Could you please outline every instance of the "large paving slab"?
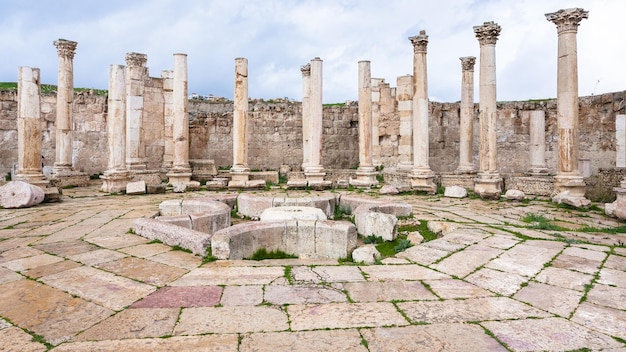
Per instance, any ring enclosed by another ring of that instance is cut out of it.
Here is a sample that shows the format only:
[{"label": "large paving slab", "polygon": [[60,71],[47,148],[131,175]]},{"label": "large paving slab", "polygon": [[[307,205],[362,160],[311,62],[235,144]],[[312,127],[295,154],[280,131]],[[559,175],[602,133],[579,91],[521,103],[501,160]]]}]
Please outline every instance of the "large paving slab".
[{"label": "large paving slab", "polygon": [[181,335],[233,333],[265,332],[274,331],[286,331],[289,327],[287,315],[281,308],[277,307],[257,306],[259,307],[246,307],[242,309],[238,307],[220,307],[184,308],[181,314],[177,325],[174,330],[174,335]]},{"label": "large paving slab", "polygon": [[63,257],[66,257],[98,249],[98,247],[90,243],[84,241],[78,240],[71,240],[67,241],[37,244],[33,245],[33,247],[48,253]]},{"label": "large paving slab", "polygon": [[187,270],[136,257],[127,257],[115,261],[111,261],[97,265],[96,267],[103,270],[109,271],[122,276],[156,286],[163,286],[177,279],[188,272]]},{"label": "large paving slab", "polygon": [[571,270],[553,267],[545,267],[535,278],[536,281],[568,289],[580,291],[584,291],[586,285],[590,284],[593,277],[592,275]]},{"label": "large paving slab", "polygon": [[127,309],[95,325],[73,338],[73,341],[85,341],[108,340],[140,338],[157,337],[171,335],[179,314],[179,309],[175,308],[142,308],[140,309]]},{"label": "large paving slab", "polygon": [[366,281],[359,267],[347,265],[348,266],[332,266],[294,267],[291,272],[293,278],[296,282],[311,283],[322,283],[345,282],[353,282]]},{"label": "large paving slab", "polygon": [[536,282],[530,281],[526,287],[524,287],[513,296],[514,299],[528,303],[533,306],[567,318],[576,308],[583,295],[583,292],[571,290]]},{"label": "large paving slab", "polygon": [[[160,308],[205,307],[215,306],[220,303],[220,298],[223,289],[218,286],[169,286],[163,287],[152,293],[143,299],[131,305],[131,308]],[[225,288],[234,287],[241,287],[239,286],[228,286]]]},{"label": "large paving slab", "polygon": [[18,274],[11,270],[4,268],[0,268],[0,284],[6,283],[7,282],[16,281],[22,279],[23,277],[22,275]]},{"label": "large paving slab", "polygon": [[111,310],[79,298],[75,298],[67,293],[31,280],[20,280],[0,285],[0,316],[5,317],[18,326],[29,330],[44,337],[45,340],[51,344],[56,345],[71,338],[72,336],[106,318],[113,314]]},{"label": "large paving slab", "polygon": [[171,283],[172,286],[193,286],[216,285],[251,285],[268,284],[277,279],[284,276],[285,271],[283,267],[203,267],[192,270],[177,280]]},{"label": "large paving slab", "polygon": [[414,265],[388,265],[366,266],[361,267],[361,269],[367,276],[369,281],[382,281],[405,280],[416,280],[439,279],[445,279],[450,278],[450,276],[422,266],[412,264]]},{"label": "large paving slab", "polygon": [[424,280],[423,282],[439,297],[443,299],[457,299],[474,298],[494,296],[495,294],[465,281],[452,279],[442,279],[440,280]]},{"label": "large paving slab", "polygon": [[580,324],[597,331],[626,340],[626,311],[609,308],[585,302],[583,302],[578,308],[572,317],[572,321]]},{"label": "large paving slab", "polygon": [[347,330],[322,330],[310,331],[253,333],[243,338],[241,342],[240,352],[274,352],[279,351],[302,352],[320,352],[335,351],[368,352],[367,348],[362,342],[362,338],[357,329],[349,329]]},{"label": "large paving slab", "polygon": [[22,271],[46,265],[62,261],[64,260],[63,258],[48,254],[42,254],[13,260],[2,263],[0,265],[11,270],[16,271]]},{"label": "large paving slab", "polygon": [[408,300],[434,300],[439,299],[419,281],[388,281],[386,282],[359,282],[345,283],[344,288],[352,300],[357,302],[403,301]]},{"label": "large paving slab", "polygon": [[261,304],[263,301],[263,285],[249,285],[245,286],[225,286],[219,303],[225,306],[253,306]]},{"label": "large paving slab", "polygon": [[533,351],[571,351],[586,348],[596,350],[623,347],[623,345],[605,334],[599,333],[577,324],[571,322],[562,318],[548,318],[544,319],[530,319],[503,321],[483,322],[482,325],[488,329],[501,341],[514,351],[518,352]]},{"label": "large paving slab", "polygon": [[478,286],[496,293],[506,296],[512,295],[519,290],[522,285],[529,279],[520,275],[487,268],[483,268],[466,277],[465,280]]},{"label": "large paving slab", "polygon": [[276,305],[299,304],[327,303],[334,302],[347,302],[347,296],[342,291],[328,287],[305,285],[269,285],[265,287],[264,294],[264,301]]},{"label": "large paving slab", "polygon": [[503,250],[502,250],[478,244],[468,247],[445,258],[441,261],[431,266],[430,267],[442,272],[462,278],[468,275],[494,258],[503,253]]},{"label": "large paving slab", "polygon": [[40,278],[40,280],[48,285],[61,289],[85,299],[117,311],[129,305],[155,290],[154,286],[145,284],[107,272],[94,268],[83,266]]},{"label": "large paving slab", "polygon": [[83,264],[92,266],[111,261],[118,260],[122,258],[127,257],[129,255],[120,252],[108,249],[98,249],[96,250],[82,253],[69,256],[68,258],[74,261],[79,262]]},{"label": "large paving slab", "polygon": [[450,252],[438,249],[420,245],[418,245],[409,248],[403,252],[399,253],[396,257],[404,258],[416,263],[423,265],[428,265],[433,263],[450,254]]},{"label": "large paving slab", "polygon": [[461,352],[508,351],[494,339],[487,335],[480,326],[469,324],[433,324],[431,325],[424,325],[400,327],[385,327],[361,330],[363,337],[367,342],[370,351],[385,352],[407,351],[416,352]]},{"label": "large paving slab", "polygon": [[13,326],[0,330],[0,351],[7,352],[13,351],[16,352],[41,352],[49,350],[44,344],[34,341],[32,336],[25,332],[21,329]]},{"label": "large paving slab", "polygon": [[339,303],[311,305],[292,305],[287,307],[291,323],[291,329],[295,331],[304,330],[327,329],[337,329],[384,326],[389,326],[393,325],[398,326],[408,325],[407,321],[398,311],[392,303],[384,302],[376,302],[372,303]]},{"label": "large paving slab", "polygon": [[[531,277],[538,273],[544,266],[545,263],[549,263],[562,249],[562,245],[552,246],[552,242],[546,241],[527,241],[515,246],[499,257],[488,263],[486,267],[524,276]],[[551,245],[546,247],[545,245]]]},{"label": "large paving slab", "polygon": [[607,285],[599,284],[595,284],[593,288],[587,293],[587,301],[596,304],[623,310],[626,310],[626,288],[622,287],[615,287]]},{"label": "large paving slab", "polygon": [[142,352],[146,351],[155,352],[188,351],[219,352],[238,352],[238,336],[235,334],[221,334],[219,335],[189,336],[177,336],[166,338],[153,338],[97,341],[79,342],[66,343],[54,349],[55,352],[117,352],[121,351],[128,352]]}]

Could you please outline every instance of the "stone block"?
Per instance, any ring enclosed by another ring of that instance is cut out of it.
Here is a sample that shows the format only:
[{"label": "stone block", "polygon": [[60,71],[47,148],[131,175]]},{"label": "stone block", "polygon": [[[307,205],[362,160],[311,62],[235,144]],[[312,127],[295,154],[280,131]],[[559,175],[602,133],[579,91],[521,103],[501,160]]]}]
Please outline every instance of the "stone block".
[{"label": "stone block", "polygon": [[524,192],[519,190],[518,190],[511,189],[507,190],[504,197],[508,200],[521,201],[523,201],[525,198],[525,194]]},{"label": "stone block", "polygon": [[187,190],[192,191],[196,191],[200,190],[200,186],[201,186],[199,181],[189,181],[191,182],[187,183]]},{"label": "stone block", "polygon": [[[44,190],[41,188],[23,181],[11,181],[0,187],[0,205],[4,208],[17,208],[30,207],[38,204],[44,201],[45,195]],[[58,196],[58,189],[57,194]]]},{"label": "stone block", "polygon": [[166,223],[190,229],[192,229],[192,221],[189,215],[177,215],[173,216],[160,216],[155,218],[155,221],[156,220]]},{"label": "stone block", "polygon": [[457,229],[457,225],[451,223],[436,221],[429,221],[427,225],[428,229],[434,233],[437,234],[445,235]]},{"label": "stone block", "polygon": [[379,194],[384,195],[395,195],[400,193],[396,186],[390,185],[385,185],[381,187],[379,191]]},{"label": "stone block", "polygon": [[422,243],[424,239],[422,235],[417,231],[413,231],[415,232],[410,232],[407,236],[407,240],[408,240],[414,245],[420,244]]},{"label": "stone block", "polygon": [[164,201],[159,204],[159,214],[162,216],[172,216],[181,215],[182,213],[182,200],[166,200],[168,201]]},{"label": "stone block", "polygon": [[369,265],[375,264],[376,260],[380,258],[381,256],[380,252],[376,248],[375,244],[369,244],[356,248],[352,253],[352,258],[355,263],[363,263]]},{"label": "stone block", "polygon": [[160,194],[165,193],[166,189],[166,186],[163,184],[147,184],[146,187],[147,193],[150,194]]},{"label": "stone block", "polygon": [[273,207],[264,210],[260,217],[260,221],[285,220],[327,220],[326,214],[320,209],[314,207],[300,206],[282,206],[280,207]]},{"label": "stone block", "polygon": [[315,258],[320,258],[335,259],[348,257],[357,246],[357,232],[355,227],[351,222],[345,221],[320,220],[315,223]]},{"label": "stone block", "polygon": [[444,195],[445,197],[458,198],[463,198],[467,197],[467,191],[465,188],[458,186],[449,186],[445,188]]},{"label": "stone block", "polygon": [[559,204],[564,204],[572,206],[578,208],[589,208],[591,205],[591,201],[585,197],[577,196],[571,196],[569,191],[563,191],[552,198],[552,202]]},{"label": "stone block", "polygon": [[142,180],[141,181],[129,182],[126,186],[126,194],[129,195],[145,194],[146,192],[146,182]]},{"label": "stone block", "polygon": [[264,210],[273,206],[273,199],[270,197],[263,197],[246,194],[240,194],[237,200],[237,209],[238,213],[243,215],[248,216],[253,219],[259,219],[261,215]]},{"label": "stone block", "polygon": [[354,212],[356,228],[358,233],[359,234],[365,237],[372,235],[381,237],[387,241],[391,241],[395,239],[397,232],[397,219],[394,215],[371,211],[368,207],[359,207]]},{"label": "stone block", "polygon": [[207,248],[211,247],[211,235],[190,229],[153,219],[145,218],[138,218],[133,224],[133,229],[137,235],[150,239],[156,239],[170,246],[179,246],[188,249],[194,254],[202,256],[206,255]]}]

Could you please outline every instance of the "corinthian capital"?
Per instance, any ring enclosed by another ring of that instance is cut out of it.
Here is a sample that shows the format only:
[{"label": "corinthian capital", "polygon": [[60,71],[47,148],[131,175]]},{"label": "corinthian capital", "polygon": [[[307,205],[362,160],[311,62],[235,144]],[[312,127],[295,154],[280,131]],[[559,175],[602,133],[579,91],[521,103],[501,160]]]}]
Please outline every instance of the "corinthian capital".
[{"label": "corinthian capital", "polygon": [[426,34],[425,30],[421,30],[418,36],[409,37],[409,39],[413,45],[415,54],[416,53],[426,53],[428,41],[428,37]]},{"label": "corinthian capital", "polygon": [[467,57],[462,57],[460,58],[462,66],[462,69],[465,71],[473,71],[476,59],[475,57],[471,56]]},{"label": "corinthian capital", "polygon": [[307,65],[301,66],[302,77],[303,76],[310,76],[311,67],[309,62]]},{"label": "corinthian capital", "polygon": [[53,42],[53,43],[56,48],[57,48],[57,52],[60,57],[68,58],[69,59],[73,59],[75,54],[75,50],[77,46],[77,42],[72,41],[64,39],[59,39]]},{"label": "corinthian capital", "polygon": [[126,54],[125,59],[127,66],[132,67],[144,67],[147,61],[147,55],[145,54],[131,52]]},{"label": "corinthian capital", "polygon": [[473,28],[480,45],[495,44],[501,31],[501,27],[496,23],[491,21],[489,22],[484,22],[484,25],[474,26]]},{"label": "corinthian capital", "polygon": [[552,13],[545,14],[547,20],[553,22],[557,27],[557,32],[560,33],[566,31],[572,31],[576,32],[579,25],[582,20],[588,18],[588,12],[581,8],[571,8],[569,9],[562,9]]}]

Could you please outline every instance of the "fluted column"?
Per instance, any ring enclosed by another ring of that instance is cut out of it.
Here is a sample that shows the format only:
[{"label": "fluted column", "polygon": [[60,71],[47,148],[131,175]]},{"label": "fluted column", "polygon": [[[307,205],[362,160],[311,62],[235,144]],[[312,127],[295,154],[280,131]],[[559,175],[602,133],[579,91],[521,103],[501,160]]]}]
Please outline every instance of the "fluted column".
[{"label": "fluted column", "polygon": [[413,97],[412,127],[413,129],[413,166],[411,174],[411,185],[412,189],[433,193],[437,190],[434,181],[434,174],[429,165],[429,119],[428,115],[429,109],[428,93],[427,64],[426,56],[427,52],[428,37],[423,29],[418,35],[409,38],[414,48]]},{"label": "fluted column", "polygon": [[553,13],[546,14],[547,20],[556,24],[558,35],[557,88],[557,114],[558,136],[558,157],[557,174],[555,178],[555,189],[560,192],[569,191],[569,196],[584,197],[585,191],[585,183],[578,169],[578,159],[579,155],[578,146],[579,142],[578,133],[578,82],[577,59],[577,41],[576,37],[578,26],[582,20],[588,18],[588,12],[580,8],[573,8],[569,9],[563,9]]},{"label": "fluted column", "polygon": [[530,165],[528,173],[532,175],[546,175],[548,171],[545,156],[545,111],[542,110],[530,111],[530,140],[529,153]]},{"label": "fluted column", "polygon": [[475,182],[474,191],[483,198],[497,199],[501,196],[502,179],[498,172],[497,166],[496,133],[497,125],[496,82],[496,58],[495,45],[501,30],[500,26],[493,22],[486,22],[482,25],[473,28],[480,45],[479,103],[480,117],[480,159],[478,176]]},{"label": "fluted column", "polygon": [[126,87],[125,68],[123,65],[110,65],[109,74],[107,127],[108,143],[108,168],[100,178],[103,180],[101,191],[111,193],[118,193],[125,189],[127,183],[130,179],[125,160],[126,150],[126,134],[125,117],[126,109],[125,105],[126,95],[125,85]]},{"label": "fluted column", "polygon": [[174,55],[173,99],[173,111],[174,115],[172,127],[173,147],[173,166],[167,174],[169,181],[174,187],[174,191],[184,192],[186,186],[191,180],[191,169],[189,163],[189,131],[188,108],[188,81],[187,54],[178,53]]},{"label": "fluted column", "polygon": [[370,61],[358,61],[358,84],[359,88],[358,101],[358,121],[359,143],[359,165],[356,174],[356,180],[350,180],[351,184],[362,187],[367,187],[377,184],[375,169],[372,162],[372,154],[373,150],[372,141],[372,109],[371,68]]},{"label": "fluted column", "polygon": [[126,157],[126,165],[129,170],[146,170],[146,162],[145,147],[143,139],[143,122],[144,96],[144,79],[147,74],[147,70],[145,66],[147,61],[147,55],[138,53],[127,53],[125,58],[126,60]]},{"label": "fluted column", "polygon": [[18,113],[17,122],[18,144],[18,170],[15,179],[28,182],[43,187],[49,182],[44,179],[42,167],[42,134],[40,102],[40,72],[39,68],[24,67],[19,67],[18,72]]},{"label": "fluted column", "polygon": [[57,49],[58,57],[58,72],[57,101],[56,120],[55,125],[56,129],[56,133],[54,173],[58,174],[72,170],[72,132],[73,126],[72,115],[73,87],[73,60],[75,53],[77,42],[62,39],[52,42]]},{"label": "fluted column", "polygon": [[310,165],[311,153],[311,130],[310,126],[311,122],[310,103],[310,94],[311,66],[310,63],[301,67],[303,89],[302,106],[302,128],[303,150],[303,157],[302,170],[305,170]]},{"label": "fluted column", "polygon": [[468,173],[475,173],[476,169],[473,160],[473,128],[474,106],[474,75],[475,57],[460,57],[462,68],[462,79],[460,111],[460,132],[459,155],[459,164],[455,172],[461,174]]}]

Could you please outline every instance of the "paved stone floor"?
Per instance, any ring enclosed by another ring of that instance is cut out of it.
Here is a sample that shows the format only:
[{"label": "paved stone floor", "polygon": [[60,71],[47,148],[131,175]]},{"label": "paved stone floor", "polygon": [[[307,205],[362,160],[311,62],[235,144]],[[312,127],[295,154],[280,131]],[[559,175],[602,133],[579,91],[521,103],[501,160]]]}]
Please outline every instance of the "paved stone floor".
[{"label": "paved stone floor", "polygon": [[[203,264],[202,258],[134,235],[129,230],[135,218],[154,215],[162,200],[206,195],[212,192],[134,196],[110,196],[98,192],[96,186],[65,190],[62,203],[44,204],[28,209],[0,210],[0,351],[289,351],[626,351],[626,234],[579,231],[586,226],[614,228],[625,225],[593,211],[585,212],[559,208],[550,203],[536,200],[526,203],[484,201],[477,199],[451,199],[438,196],[396,196],[392,199],[412,203],[416,219],[444,222],[446,236],[411,248],[374,266],[342,265],[332,260],[217,261]],[[529,213],[538,214],[571,231],[534,229],[520,219]],[[289,191],[291,197],[304,193]]]}]

